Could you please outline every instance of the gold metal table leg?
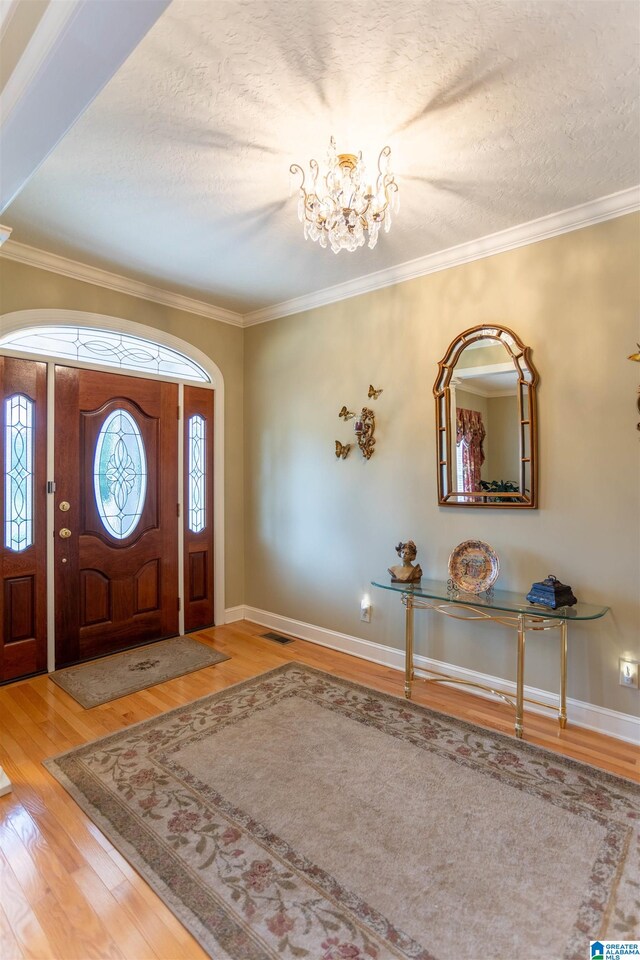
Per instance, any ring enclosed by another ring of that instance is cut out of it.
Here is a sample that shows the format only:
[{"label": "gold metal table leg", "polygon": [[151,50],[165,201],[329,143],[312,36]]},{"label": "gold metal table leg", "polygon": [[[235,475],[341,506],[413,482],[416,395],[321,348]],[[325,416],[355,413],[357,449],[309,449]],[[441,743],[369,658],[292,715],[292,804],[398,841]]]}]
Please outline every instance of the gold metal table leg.
[{"label": "gold metal table leg", "polygon": [[563,619],[560,623],[560,709],[558,717],[560,729],[566,728],[567,722],[566,695],[567,673],[567,622]]},{"label": "gold metal table leg", "polygon": [[413,601],[410,595],[405,595],[404,600],[406,609],[405,616],[405,686],[404,690],[406,699],[411,697],[411,682],[414,676],[413,661]]},{"label": "gold metal table leg", "polygon": [[524,615],[518,615],[518,639],[517,662],[517,686],[516,705],[515,734],[517,738],[523,738],[523,714],[524,692],[524,668],[525,646],[525,620]]}]

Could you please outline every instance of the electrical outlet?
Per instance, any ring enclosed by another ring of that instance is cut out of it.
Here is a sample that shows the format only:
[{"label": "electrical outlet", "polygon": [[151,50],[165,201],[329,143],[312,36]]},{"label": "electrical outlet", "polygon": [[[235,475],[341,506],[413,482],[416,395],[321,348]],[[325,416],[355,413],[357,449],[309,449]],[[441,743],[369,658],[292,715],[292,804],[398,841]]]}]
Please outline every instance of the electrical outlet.
[{"label": "electrical outlet", "polygon": [[623,658],[619,658],[619,684],[626,687],[638,688],[639,665],[638,661]]},{"label": "electrical outlet", "polygon": [[371,622],[371,604],[368,598],[364,598],[361,602],[360,609],[360,620],[366,622]]}]

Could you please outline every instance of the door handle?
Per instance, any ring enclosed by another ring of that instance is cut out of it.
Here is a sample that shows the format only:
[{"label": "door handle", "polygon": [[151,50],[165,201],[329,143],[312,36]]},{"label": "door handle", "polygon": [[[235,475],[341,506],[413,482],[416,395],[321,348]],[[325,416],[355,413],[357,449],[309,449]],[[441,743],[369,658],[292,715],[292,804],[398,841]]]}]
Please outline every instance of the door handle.
[{"label": "door handle", "polygon": [[71,537],[72,533],[70,529],[64,527],[60,529],[59,533],[59,537],[63,539],[67,539]]}]

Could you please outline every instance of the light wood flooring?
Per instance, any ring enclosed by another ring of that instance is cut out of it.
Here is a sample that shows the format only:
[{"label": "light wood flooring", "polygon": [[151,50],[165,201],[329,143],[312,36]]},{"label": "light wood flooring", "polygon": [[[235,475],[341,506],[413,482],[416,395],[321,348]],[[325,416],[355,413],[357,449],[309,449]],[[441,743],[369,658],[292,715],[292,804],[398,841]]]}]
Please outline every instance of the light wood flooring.
[{"label": "light wood flooring", "polygon": [[[402,697],[404,676],[399,672],[299,640],[283,647],[260,637],[267,629],[245,621],[195,634],[232,658],[228,661],[86,711],[44,675],[0,688],[0,762],[13,784],[13,792],[0,799],[0,957],[4,960],[26,957],[83,960],[90,958],[205,960],[205,953],[167,908],[41,765],[41,760],[295,659]],[[640,749],[601,735],[572,727],[560,732],[554,719],[528,713],[525,718],[525,739],[631,779],[640,779]],[[506,706],[469,694],[464,689],[416,681],[413,699],[442,711],[510,734],[513,730],[513,712]]]}]

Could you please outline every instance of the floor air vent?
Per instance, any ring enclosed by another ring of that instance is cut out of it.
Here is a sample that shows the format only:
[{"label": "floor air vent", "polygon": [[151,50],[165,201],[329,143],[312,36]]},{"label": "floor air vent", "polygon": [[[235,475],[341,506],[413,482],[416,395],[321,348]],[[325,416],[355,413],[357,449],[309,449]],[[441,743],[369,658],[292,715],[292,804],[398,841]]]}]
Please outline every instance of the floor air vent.
[{"label": "floor air vent", "polygon": [[268,632],[262,635],[264,638],[269,639],[278,643],[283,644],[287,644],[293,641],[294,638],[284,636],[277,633],[272,632]]}]

